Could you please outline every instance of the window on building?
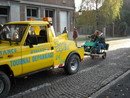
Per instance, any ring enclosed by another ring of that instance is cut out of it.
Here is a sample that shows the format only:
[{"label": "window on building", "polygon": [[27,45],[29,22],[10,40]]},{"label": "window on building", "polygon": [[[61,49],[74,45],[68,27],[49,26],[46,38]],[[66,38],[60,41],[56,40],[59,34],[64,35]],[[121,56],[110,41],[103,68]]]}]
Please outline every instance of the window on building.
[{"label": "window on building", "polygon": [[8,21],[9,13],[9,7],[6,7],[0,6],[0,24],[3,24],[7,22]]},{"label": "window on building", "polygon": [[54,16],[54,11],[50,10],[45,10],[45,17],[49,17],[53,18]]},{"label": "window on building", "polygon": [[6,8],[0,8],[0,15],[8,15],[8,9]]},{"label": "window on building", "polygon": [[55,21],[54,10],[50,10],[46,9],[45,12],[45,17],[51,17],[52,18],[52,22],[55,28],[55,23],[54,25]]},{"label": "window on building", "polygon": [[36,7],[32,8],[34,7],[28,7],[27,10],[27,17],[38,17],[38,8],[34,8]]}]

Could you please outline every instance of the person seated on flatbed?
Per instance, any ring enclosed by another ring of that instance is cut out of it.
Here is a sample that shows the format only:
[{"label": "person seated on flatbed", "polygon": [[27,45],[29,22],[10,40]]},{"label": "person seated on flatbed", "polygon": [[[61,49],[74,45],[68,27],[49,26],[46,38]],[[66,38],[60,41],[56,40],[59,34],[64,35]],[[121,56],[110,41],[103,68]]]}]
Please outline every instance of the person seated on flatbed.
[{"label": "person seated on flatbed", "polygon": [[108,50],[109,46],[110,45],[105,42],[105,38],[102,32],[99,36],[99,43],[102,43],[104,46],[102,49]]},{"label": "person seated on flatbed", "polygon": [[107,44],[105,42],[105,38],[103,34],[104,33],[100,33],[99,38],[99,42],[105,44]]},{"label": "person seated on flatbed", "polygon": [[95,42],[99,40],[99,34],[100,34],[98,30],[97,30],[94,32],[95,33],[90,36],[91,40],[91,41]]},{"label": "person seated on flatbed", "polygon": [[105,48],[105,38],[103,37],[103,33],[99,32],[101,31],[96,30],[92,36],[91,34],[91,41],[96,42],[97,48],[97,53],[100,53],[100,50]]}]

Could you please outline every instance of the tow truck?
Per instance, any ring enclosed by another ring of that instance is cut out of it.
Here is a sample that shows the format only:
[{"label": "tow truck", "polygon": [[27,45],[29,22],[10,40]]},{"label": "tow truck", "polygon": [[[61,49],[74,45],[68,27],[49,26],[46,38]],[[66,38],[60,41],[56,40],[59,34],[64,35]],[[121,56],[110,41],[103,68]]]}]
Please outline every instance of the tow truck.
[{"label": "tow truck", "polygon": [[53,19],[49,18],[45,18],[41,21],[34,21],[36,20],[10,22],[5,24],[1,29],[0,32],[0,98],[3,98],[8,95],[9,92],[11,87],[14,82],[16,77],[25,76],[29,75],[33,73],[38,72],[42,70],[54,68],[64,68],[65,72],[68,74],[74,74],[78,71],[80,63],[83,59],[84,55],[84,51],[83,47],[78,48],[73,40],[69,40],[68,37],[67,33],[59,34],[61,35],[56,36],[51,20]]}]

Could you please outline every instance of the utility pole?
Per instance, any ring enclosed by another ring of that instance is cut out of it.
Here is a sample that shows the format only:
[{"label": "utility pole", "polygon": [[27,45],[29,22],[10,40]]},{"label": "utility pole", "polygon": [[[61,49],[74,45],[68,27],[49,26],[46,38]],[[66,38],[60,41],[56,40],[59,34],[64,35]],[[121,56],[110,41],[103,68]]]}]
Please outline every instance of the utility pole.
[{"label": "utility pole", "polygon": [[112,35],[114,38],[115,33],[114,35],[115,31],[115,24],[116,23],[112,22],[113,26],[112,27]]},{"label": "utility pole", "polygon": [[99,25],[98,18],[99,20],[98,11],[98,0],[95,1],[96,5],[96,29],[99,29]]}]

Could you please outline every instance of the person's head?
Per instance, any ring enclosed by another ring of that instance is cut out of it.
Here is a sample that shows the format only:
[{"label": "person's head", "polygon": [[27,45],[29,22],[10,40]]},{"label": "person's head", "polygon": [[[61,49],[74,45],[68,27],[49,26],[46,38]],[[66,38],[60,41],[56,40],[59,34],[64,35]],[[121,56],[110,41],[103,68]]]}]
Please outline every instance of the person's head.
[{"label": "person's head", "polygon": [[94,33],[94,35],[99,36],[100,35],[100,31],[98,30],[97,29]]},{"label": "person's head", "polygon": [[76,31],[78,29],[74,27],[74,31]]},{"label": "person's head", "polygon": [[66,27],[64,27],[64,30],[66,30]]}]

